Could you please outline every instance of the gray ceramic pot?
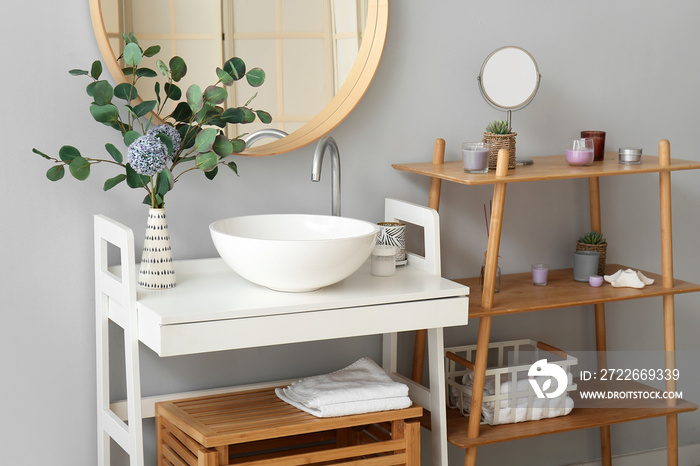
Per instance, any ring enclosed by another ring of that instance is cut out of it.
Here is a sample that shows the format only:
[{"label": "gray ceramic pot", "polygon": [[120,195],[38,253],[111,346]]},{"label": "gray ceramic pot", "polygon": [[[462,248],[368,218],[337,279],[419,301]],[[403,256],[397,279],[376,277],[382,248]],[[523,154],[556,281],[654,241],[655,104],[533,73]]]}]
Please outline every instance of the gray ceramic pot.
[{"label": "gray ceramic pot", "polygon": [[574,280],[581,282],[588,282],[591,275],[598,275],[599,252],[595,251],[587,251],[579,250],[574,252],[574,266],[573,270],[574,274]]}]

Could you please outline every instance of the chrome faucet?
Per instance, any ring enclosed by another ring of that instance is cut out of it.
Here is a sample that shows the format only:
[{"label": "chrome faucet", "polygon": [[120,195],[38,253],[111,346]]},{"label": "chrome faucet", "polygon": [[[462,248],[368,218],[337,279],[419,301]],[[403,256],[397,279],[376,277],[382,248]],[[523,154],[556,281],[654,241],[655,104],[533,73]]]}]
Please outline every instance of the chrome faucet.
[{"label": "chrome faucet", "polygon": [[281,139],[289,134],[281,130],[270,128],[265,128],[246,135],[241,138],[246,144],[246,148],[252,146],[252,144],[261,139],[268,137],[276,139]]},{"label": "chrome faucet", "polygon": [[318,143],[315,152],[312,165],[312,171],[311,178],[313,182],[318,182],[320,179],[323,156],[328,148],[330,150],[331,162],[331,189],[332,193],[331,208],[333,216],[340,216],[340,201],[341,197],[340,174],[340,158],[337,144],[333,137],[329,136],[324,136]]}]

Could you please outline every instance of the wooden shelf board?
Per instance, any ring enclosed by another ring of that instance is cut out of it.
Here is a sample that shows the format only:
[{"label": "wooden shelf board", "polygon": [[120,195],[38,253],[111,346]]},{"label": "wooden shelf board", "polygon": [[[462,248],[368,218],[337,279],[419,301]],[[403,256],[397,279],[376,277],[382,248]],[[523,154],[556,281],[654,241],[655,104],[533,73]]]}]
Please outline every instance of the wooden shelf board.
[{"label": "wooden shelf board", "polygon": [[[448,441],[462,448],[468,448],[519,439],[621,423],[694,411],[699,406],[684,400],[677,400],[676,406],[667,406],[664,400],[623,401],[619,400],[593,401],[582,401],[578,396],[581,390],[609,390],[655,392],[660,391],[637,382],[626,381],[620,382],[605,382],[595,381],[583,382],[577,380],[578,390],[571,393],[576,406],[569,415],[555,418],[494,426],[482,424],[478,438],[472,439],[467,437],[468,417],[462,416],[457,409],[448,409],[447,417],[448,429]],[[429,420],[429,414],[424,414],[424,420]]]},{"label": "wooden shelf board", "polygon": [[[481,307],[482,297],[478,277],[453,280],[456,282],[470,287],[470,301],[469,318],[476,318],[487,316],[506,315],[539,310],[561,308],[660,296],[700,291],[700,285],[674,279],[673,288],[664,288],[661,284],[661,275],[643,271],[644,275],[655,280],[654,284],[647,286],[642,289],[626,288],[615,288],[606,282],[600,287],[592,287],[588,283],[573,281],[573,268],[549,270],[547,286],[535,286],[531,284],[531,272],[502,275],[501,291],[495,295],[493,308],[487,311]],[[606,273],[611,274],[620,269],[635,268],[619,264],[606,264]]]},{"label": "wooden shelf board", "polygon": [[506,183],[583,178],[648,173],[657,173],[663,171],[671,171],[700,169],[700,162],[677,159],[671,159],[671,164],[667,167],[660,167],[658,156],[642,156],[643,163],[638,165],[626,165],[618,163],[618,152],[606,152],[603,160],[586,167],[568,165],[563,155],[535,156],[533,165],[520,166],[508,171],[507,177],[497,178],[494,171],[490,171],[486,174],[470,174],[463,171],[462,161],[450,161],[443,164],[421,163],[393,164],[393,168],[398,170],[432,177],[467,185],[488,185],[498,183]]}]

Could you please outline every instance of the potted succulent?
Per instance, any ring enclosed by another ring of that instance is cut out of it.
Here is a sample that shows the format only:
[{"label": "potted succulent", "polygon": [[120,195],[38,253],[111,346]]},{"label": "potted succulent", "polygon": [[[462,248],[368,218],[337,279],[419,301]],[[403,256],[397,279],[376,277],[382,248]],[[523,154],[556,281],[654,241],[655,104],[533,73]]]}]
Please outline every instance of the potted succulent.
[{"label": "potted succulent", "polygon": [[487,125],[486,130],[483,135],[483,143],[490,143],[489,162],[489,170],[496,170],[499,149],[507,149],[509,152],[509,169],[514,169],[516,165],[515,162],[515,137],[517,133],[513,132],[507,121],[498,119],[492,121]]},{"label": "potted succulent", "polygon": [[[93,99],[88,109],[96,122],[120,132],[126,149],[126,155],[112,143],[105,144],[107,156],[84,156],[75,146],[63,145],[55,157],[34,148],[33,152],[54,163],[45,174],[50,181],[57,181],[63,178],[67,169],[76,180],[86,180],[89,176],[93,165],[104,164],[116,167],[119,173],[105,181],[103,189],[107,191],[124,182],[130,188],[146,190],[144,201],[150,208],[139,279],[139,284],[144,287],[160,289],[174,287],[175,281],[164,209],[166,196],[187,172],[200,171],[210,180],[217,176],[219,165],[224,165],[237,174],[237,166],[228,157],[245,149],[245,142],[238,137],[228,138],[223,130],[227,124],[251,123],[257,119],[264,123],[272,121],[269,113],[248,107],[255,95],[244,106],[226,109],[222,106],[228,95],[227,87],[244,78],[250,86],[257,87],[264,83],[265,73],[261,68],[246,69],[245,61],[237,57],[232,58],[216,69],[217,82],[203,89],[194,83],[184,93],[177,83],[186,75],[187,67],[183,58],[175,56],[167,64],[157,59],[155,69],[144,66],[144,60],[154,56],[161,50],[158,45],[142,50],[133,34],[124,34],[125,46],[121,57],[125,65],[123,72],[131,81],[113,86],[106,80],[101,79],[102,65],[99,60],[92,63],[90,70],[70,69],[70,75],[92,78],[85,91]],[[155,82],[156,100],[141,100],[136,84],[143,79],[154,78],[160,75],[165,78],[165,83]],[[167,101],[178,102],[171,114],[161,116]]]},{"label": "potted succulent", "polygon": [[604,275],[606,260],[607,241],[598,231],[589,231],[578,239],[576,246],[576,251],[595,251],[599,253],[598,275]]}]

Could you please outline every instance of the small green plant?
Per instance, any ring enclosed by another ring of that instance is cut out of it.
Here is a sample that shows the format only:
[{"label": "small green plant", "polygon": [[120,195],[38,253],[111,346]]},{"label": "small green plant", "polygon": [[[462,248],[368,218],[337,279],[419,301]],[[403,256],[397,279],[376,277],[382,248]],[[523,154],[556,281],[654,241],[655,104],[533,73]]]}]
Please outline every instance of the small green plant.
[{"label": "small green plant", "polygon": [[[120,132],[127,151],[126,157],[111,143],[106,143],[105,148],[110,157],[84,157],[77,148],[67,145],[60,147],[56,158],[34,148],[33,152],[54,163],[45,175],[50,181],[62,179],[67,169],[76,180],[85,180],[90,174],[91,165],[100,163],[117,166],[120,173],[104,182],[105,192],[124,181],[131,188],[146,190],[144,202],[154,208],[163,208],[165,196],[184,173],[198,169],[210,180],[216,176],[219,165],[225,165],[237,174],[236,163],[226,158],[245,149],[245,143],[240,137],[228,138],[223,130],[227,124],[248,124],[258,119],[264,123],[270,123],[271,117],[268,112],[247,107],[256,94],[242,107],[224,109],[223,105],[228,95],[227,87],[244,78],[251,87],[259,87],[265,80],[264,71],[259,68],[247,69],[243,59],[234,56],[216,71],[217,82],[203,89],[194,83],[184,93],[177,84],[188,70],[182,57],[175,56],[167,64],[157,59],[156,70],[141,65],[143,60],[154,56],[161,50],[158,45],[142,50],[133,34],[124,34],[125,46],[122,56],[126,66],[122,72],[132,80],[113,87],[107,80],[101,79],[102,65],[100,61],[93,62],[90,70],[70,69],[70,75],[90,77],[91,81],[87,86],[87,94],[93,99],[89,109],[95,121]],[[155,82],[156,100],[142,101],[136,87],[136,82],[143,78],[155,78],[159,74],[165,78],[165,83]],[[160,117],[168,100],[176,102],[183,98],[169,115]],[[153,124],[152,112],[161,120],[162,124]]]},{"label": "small green plant", "polygon": [[606,240],[601,234],[596,231],[590,231],[578,239],[579,242],[585,244],[605,244]]},{"label": "small green plant", "polygon": [[506,120],[498,120],[498,119],[489,123],[486,128],[486,132],[496,134],[508,134],[512,131]]}]

